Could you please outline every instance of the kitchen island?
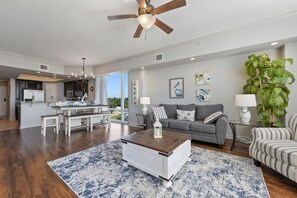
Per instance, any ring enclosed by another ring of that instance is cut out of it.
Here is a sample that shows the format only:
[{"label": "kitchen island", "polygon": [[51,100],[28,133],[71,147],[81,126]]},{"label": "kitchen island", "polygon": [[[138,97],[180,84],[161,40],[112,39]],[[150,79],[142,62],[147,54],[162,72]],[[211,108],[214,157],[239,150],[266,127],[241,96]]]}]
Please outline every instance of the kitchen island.
[{"label": "kitchen island", "polygon": [[63,105],[55,105],[59,103],[43,102],[21,102],[20,105],[20,129],[41,126],[41,116],[44,115],[49,115],[53,114],[62,113],[69,116],[77,111],[82,111],[93,110],[93,112],[95,112],[99,113],[102,109],[107,108],[108,110],[108,105],[96,104],[86,104],[76,103],[70,104],[63,102]]},{"label": "kitchen island", "polygon": [[19,128],[21,129],[33,127],[41,126],[41,115],[45,115],[56,114],[57,110],[52,108],[51,103],[49,102],[20,102],[20,118],[19,116],[20,123]]}]

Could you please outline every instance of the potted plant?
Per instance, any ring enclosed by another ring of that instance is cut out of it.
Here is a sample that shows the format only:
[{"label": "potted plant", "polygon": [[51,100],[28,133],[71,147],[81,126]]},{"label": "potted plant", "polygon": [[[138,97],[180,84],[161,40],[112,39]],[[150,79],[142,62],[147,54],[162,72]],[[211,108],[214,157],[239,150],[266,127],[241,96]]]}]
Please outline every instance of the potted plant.
[{"label": "potted plant", "polygon": [[253,54],[248,57],[248,61],[245,62],[246,74],[250,77],[247,81],[247,84],[243,88],[245,94],[256,94],[258,101],[257,110],[259,115],[261,119],[260,121],[262,125],[267,126],[274,126],[278,127],[283,126],[283,124],[280,119],[286,115],[286,108],[288,105],[290,91],[286,85],[286,83],[291,84],[295,81],[294,75],[284,68],[287,62],[293,65],[293,59],[290,58],[286,59],[281,59],[271,60],[267,54],[262,54],[258,56]]}]

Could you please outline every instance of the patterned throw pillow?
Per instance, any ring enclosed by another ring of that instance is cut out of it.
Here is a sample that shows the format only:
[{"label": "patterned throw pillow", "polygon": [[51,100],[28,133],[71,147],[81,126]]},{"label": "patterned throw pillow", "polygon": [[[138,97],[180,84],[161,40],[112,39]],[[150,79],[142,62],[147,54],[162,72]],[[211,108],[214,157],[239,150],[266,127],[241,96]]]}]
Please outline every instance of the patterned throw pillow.
[{"label": "patterned throw pillow", "polygon": [[166,119],[168,118],[164,107],[162,106],[160,107],[152,107],[153,112],[155,119]]},{"label": "patterned throw pillow", "polygon": [[215,121],[221,117],[222,117],[223,113],[220,111],[213,113],[204,119],[204,124],[210,124],[215,122]]},{"label": "patterned throw pillow", "polygon": [[177,119],[180,120],[184,120],[195,121],[195,110],[191,111],[181,110],[177,109]]}]

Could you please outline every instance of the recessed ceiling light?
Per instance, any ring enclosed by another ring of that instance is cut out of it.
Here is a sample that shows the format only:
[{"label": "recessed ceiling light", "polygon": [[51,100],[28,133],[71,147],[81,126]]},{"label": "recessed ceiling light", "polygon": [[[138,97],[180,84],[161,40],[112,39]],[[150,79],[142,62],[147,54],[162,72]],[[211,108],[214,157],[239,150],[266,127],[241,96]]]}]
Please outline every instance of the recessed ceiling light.
[{"label": "recessed ceiling light", "polygon": [[38,71],[36,72],[39,74],[42,72]]},{"label": "recessed ceiling light", "polygon": [[195,57],[193,57],[189,59],[192,61],[195,60]]},{"label": "recessed ceiling light", "polygon": [[278,42],[273,42],[269,45],[273,46],[278,44]]},{"label": "recessed ceiling light", "polygon": [[144,70],[144,67],[141,67],[142,70]]},{"label": "recessed ceiling light", "polygon": [[115,73],[110,73],[110,75],[113,75]]}]

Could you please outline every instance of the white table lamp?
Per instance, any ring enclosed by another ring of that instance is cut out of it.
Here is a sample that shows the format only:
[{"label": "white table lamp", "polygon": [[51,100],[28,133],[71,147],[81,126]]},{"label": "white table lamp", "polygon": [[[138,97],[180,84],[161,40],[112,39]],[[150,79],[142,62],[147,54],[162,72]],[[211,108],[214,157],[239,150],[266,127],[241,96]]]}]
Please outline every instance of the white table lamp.
[{"label": "white table lamp", "polygon": [[147,115],[147,111],[148,111],[147,105],[151,104],[150,103],[150,97],[141,97],[140,100],[140,104],[144,105],[143,106],[142,113],[145,115]]},{"label": "white table lamp", "polygon": [[239,106],[241,107],[240,116],[241,120],[243,124],[248,124],[250,120],[251,116],[251,114],[249,110],[248,111],[248,107],[257,107],[255,94],[237,94],[236,97],[235,102],[235,106]]}]

